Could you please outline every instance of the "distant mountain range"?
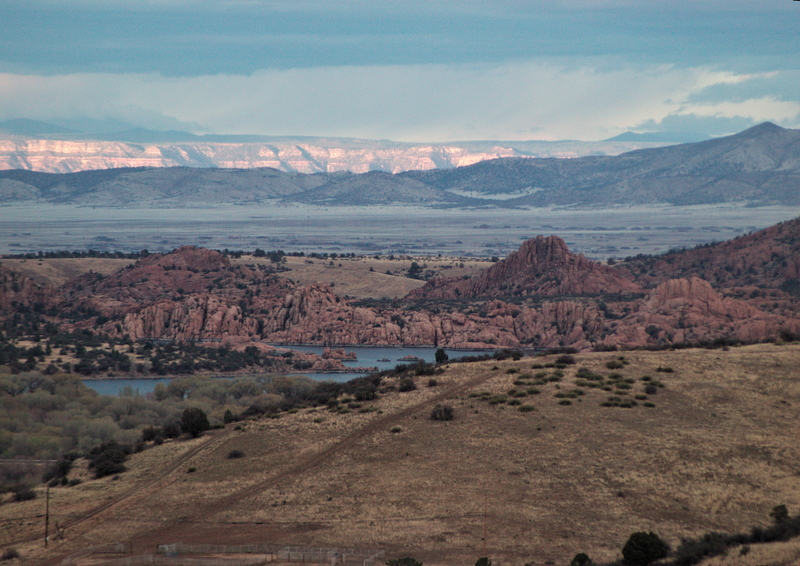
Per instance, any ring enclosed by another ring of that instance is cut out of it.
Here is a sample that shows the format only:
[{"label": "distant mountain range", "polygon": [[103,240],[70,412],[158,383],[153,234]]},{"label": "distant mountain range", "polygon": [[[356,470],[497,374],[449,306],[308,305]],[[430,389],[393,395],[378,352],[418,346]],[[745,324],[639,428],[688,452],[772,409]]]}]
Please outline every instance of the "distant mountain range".
[{"label": "distant mountain range", "polygon": [[0,169],[19,169],[57,173],[128,167],[273,168],[286,172],[317,173],[382,171],[392,173],[418,169],[451,168],[473,164],[483,160],[506,157],[548,157],[571,158],[592,155],[615,155],[635,149],[664,146],[676,140],[619,139],[593,142],[571,141],[467,141],[432,143],[412,143],[363,139],[290,136],[226,135],[197,135],[181,131],[157,131],[131,127],[127,124],[103,123],[95,125],[126,128],[109,132],[81,132],[67,127],[34,120],[16,119],[0,123]]},{"label": "distant mountain range", "polygon": [[0,171],[0,203],[42,200],[47,202],[107,206],[179,206],[224,203],[287,202],[324,205],[365,205],[410,204],[428,206],[590,206],[665,203],[680,205],[745,202],[755,205],[800,205],[800,130],[784,129],[767,122],[734,135],[695,143],[638,150],[615,156],[589,156],[572,159],[509,157],[485,160],[467,166],[432,169],[423,166],[397,174],[374,170],[361,174],[342,172],[308,174],[281,171],[277,168],[122,168],[64,174],[43,173],[17,169]]}]

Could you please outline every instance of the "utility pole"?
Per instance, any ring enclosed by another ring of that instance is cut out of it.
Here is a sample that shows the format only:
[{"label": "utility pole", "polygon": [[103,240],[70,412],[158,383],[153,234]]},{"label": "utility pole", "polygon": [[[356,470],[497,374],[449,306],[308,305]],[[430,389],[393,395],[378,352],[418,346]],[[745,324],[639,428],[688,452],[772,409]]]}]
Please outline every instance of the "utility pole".
[{"label": "utility pole", "polygon": [[487,550],[487,491],[485,487],[484,492],[484,508],[483,543],[483,555],[488,557]]},{"label": "utility pole", "polygon": [[49,530],[49,492],[50,488],[48,484],[46,491],[46,503],[45,526],[45,531],[44,546],[46,547],[48,546]]}]

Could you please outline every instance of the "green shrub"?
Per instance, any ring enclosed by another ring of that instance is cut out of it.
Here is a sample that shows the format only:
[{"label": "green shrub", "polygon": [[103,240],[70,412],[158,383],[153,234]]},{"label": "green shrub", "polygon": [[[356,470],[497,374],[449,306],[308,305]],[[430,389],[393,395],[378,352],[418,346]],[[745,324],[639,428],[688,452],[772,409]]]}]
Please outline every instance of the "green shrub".
[{"label": "green shrub", "polygon": [[535,406],[526,404],[527,405],[523,405],[519,406],[518,410],[521,412],[532,412],[536,410]]},{"label": "green shrub", "polygon": [[395,434],[398,433],[402,432],[403,428],[399,426],[395,426],[390,429],[390,432]]},{"label": "green shrub", "polygon": [[37,495],[35,491],[27,487],[18,487],[14,492],[13,501],[18,502],[27,501],[31,500],[36,499]]},{"label": "green shrub", "polygon": [[422,563],[413,558],[409,557],[397,559],[387,561],[385,566],[422,566]]},{"label": "green shrub", "polygon": [[189,407],[184,410],[181,419],[181,430],[186,433],[190,434],[193,438],[197,438],[199,436],[205,431],[210,429],[210,425],[207,416],[203,410],[196,407]]},{"label": "green shrub", "polygon": [[782,504],[774,507],[769,514],[772,519],[778,524],[786,522],[789,518],[789,514],[786,505]]},{"label": "green shrub", "polygon": [[438,421],[449,421],[454,419],[454,411],[452,406],[446,405],[436,405],[432,411],[430,416],[431,420]]},{"label": "green shrub", "polygon": [[414,390],[417,388],[415,382],[410,378],[403,378],[400,382],[398,389],[401,392],[409,392]]},{"label": "green shrub", "polygon": [[239,459],[244,457],[245,453],[242,451],[237,449],[233,449],[227,454],[226,458],[229,459]]},{"label": "green shrub", "polygon": [[624,367],[624,363],[622,361],[616,360],[611,360],[607,362],[606,362],[605,366],[609,369],[619,369]]},{"label": "green shrub", "polygon": [[7,548],[0,557],[0,561],[6,561],[14,559],[21,557],[19,553],[15,548]]},{"label": "green shrub", "polygon": [[124,463],[131,451],[129,446],[120,445],[112,441],[100,445],[91,449],[87,455],[89,462],[88,469],[93,469],[95,474],[96,479],[111,475],[115,475],[124,472],[126,469]]},{"label": "green shrub", "polygon": [[653,562],[667,556],[669,552],[669,546],[654,533],[634,532],[629,538],[622,550],[623,560],[623,564],[634,566],[647,566]]},{"label": "green shrub", "polygon": [[593,562],[586,553],[579,553],[571,561],[569,566],[593,566]]}]

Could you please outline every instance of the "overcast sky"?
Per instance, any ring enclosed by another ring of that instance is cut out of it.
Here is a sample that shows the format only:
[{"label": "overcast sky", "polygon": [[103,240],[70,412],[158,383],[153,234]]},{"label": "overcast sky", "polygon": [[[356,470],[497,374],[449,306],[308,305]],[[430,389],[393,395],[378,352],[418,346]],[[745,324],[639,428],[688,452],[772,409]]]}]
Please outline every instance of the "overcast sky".
[{"label": "overcast sky", "polygon": [[0,0],[0,120],[27,118],[48,121],[104,120],[111,125],[187,130],[196,133],[337,136],[414,141],[604,139],[626,131],[686,131],[720,136],[768,120],[789,128],[800,128],[800,2],[789,0],[391,0]]}]

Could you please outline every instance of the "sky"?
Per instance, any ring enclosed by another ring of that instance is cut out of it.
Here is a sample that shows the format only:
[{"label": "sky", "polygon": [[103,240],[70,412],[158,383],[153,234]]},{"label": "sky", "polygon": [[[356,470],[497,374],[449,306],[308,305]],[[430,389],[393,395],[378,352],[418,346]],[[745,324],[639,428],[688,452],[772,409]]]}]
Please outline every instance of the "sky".
[{"label": "sky", "polygon": [[478,140],[601,140],[626,132],[689,132],[715,136],[733,133],[767,120],[787,128],[800,128],[800,2],[791,0],[273,0],[0,0],[0,121],[23,118],[54,122],[89,131],[135,127],[203,133],[349,137],[419,142]]}]

